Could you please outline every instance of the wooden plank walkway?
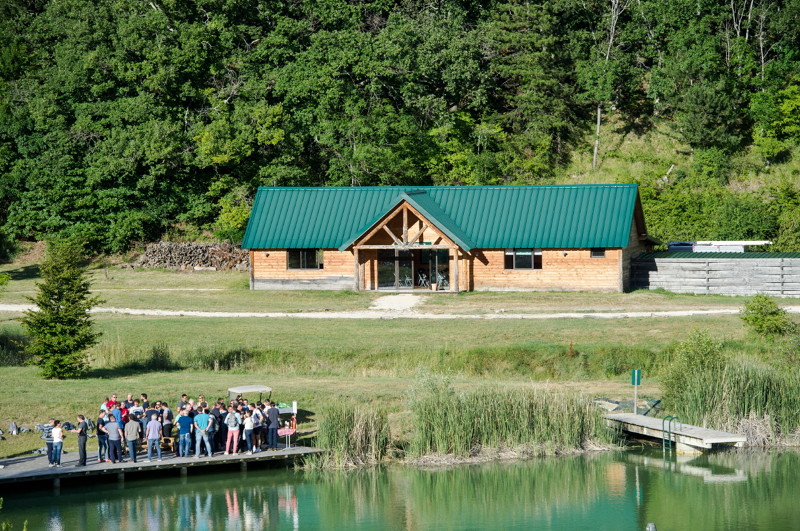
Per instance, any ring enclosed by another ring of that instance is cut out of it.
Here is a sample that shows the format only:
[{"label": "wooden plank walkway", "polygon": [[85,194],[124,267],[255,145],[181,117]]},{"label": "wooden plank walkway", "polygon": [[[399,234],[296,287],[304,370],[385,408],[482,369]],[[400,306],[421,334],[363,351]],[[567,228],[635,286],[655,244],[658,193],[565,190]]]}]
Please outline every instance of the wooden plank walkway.
[{"label": "wooden plank walkway", "polygon": [[154,455],[151,462],[146,461],[146,452],[138,454],[136,463],[130,461],[115,464],[106,462],[98,463],[96,448],[89,448],[89,459],[85,467],[77,467],[78,455],[75,451],[62,456],[62,468],[49,467],[46,456],[24,457],[11,458],[0,460],[0,490],[9,490],[19,483],[48,482],[57,488],[62,480],[77,479],[98,476],[113,476],[122,481],[128,474],[141,474],[156,471],[164,472],[171,469],[185,475],[189,468],[239,465],[241,469],[245,469],[248,463],[293,459],[303,456],[325,452],[321,449],[299,446],[288,448],[280,444],[279,451],[262,451],[250,455],[243,453],[232,455],[216,454],[211,457],[177,457],[171,452],[163,454],[162,461],[158,461]]},{"label": "wooden plank walkway", "polygon": [[[706,450],[732,446],[741,447],[746,441],[746,436],[684,424],[672,422],[671,438],[679,452],[697,453]],[[610,425],[619,426],[625,432],[663,440],[669,435],[662,430],[667,429],[667,423],[663,423],[662,419],[630,413],[620,413],[604,415]]]}]

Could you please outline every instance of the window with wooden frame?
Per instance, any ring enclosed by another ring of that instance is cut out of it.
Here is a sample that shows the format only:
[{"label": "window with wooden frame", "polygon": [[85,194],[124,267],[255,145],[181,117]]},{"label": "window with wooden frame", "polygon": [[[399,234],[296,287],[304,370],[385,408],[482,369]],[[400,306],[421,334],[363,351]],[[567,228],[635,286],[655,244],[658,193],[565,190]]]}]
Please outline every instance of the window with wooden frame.
[{"label": "window with wooden frame", "polygon": [[534,269],[532,270],[542,269],[542,249],[506,249],[504,259],[504,268],[508,270],[519,269]]},{"label": "window with wooden frame", "polygon": [[604,253],[606,252],[605,248],[591,248],[590,253],[590,257],[593,258],[605,258],[606,254]]},{"label": "window with wooden frame", "polygon": [[320,249],[287,249],[287,269],[324,269],[323,256],[323,251]]}]

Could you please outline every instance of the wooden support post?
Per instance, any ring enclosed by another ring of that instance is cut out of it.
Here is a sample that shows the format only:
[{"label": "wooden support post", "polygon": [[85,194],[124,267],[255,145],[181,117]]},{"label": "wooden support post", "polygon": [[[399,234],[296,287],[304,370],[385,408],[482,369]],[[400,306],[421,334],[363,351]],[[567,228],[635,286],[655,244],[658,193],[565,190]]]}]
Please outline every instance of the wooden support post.
[{"label": "wooden support post", "polygon": [[188,473],[188,467],[180,467],[179,472],[180,470],[180,476],[183,477],[187,477]]},{"label": "wooden support post", "polygon": [[247,471],[247,461],[243,460],[240,463],[240,471],[246,473]]},{"label": "wooden support post", "polygon": [[53,481],[53,489],[55,490],[59,490],[61,485],[61,481],[60,478],[54,478]]},{"label": "wooden support post", "polygon": [[453,281],[451,284],[451,291],[458,292],[459,290],[458,284],[459,282],[459,268],[458,266],[459,262],[458,251],[458,247],[453,250],[454,259],[453,262]]},{"label": "wooden support post", "polygon": [[359,253],[358,248],[353,247],[354,263],[354,290],[357,292],[361,290],[360,274]]},{"label": "wooden support post", "polygon": [[124,483],[125,479],[125,474],[123,471],[119,471],[116,476],[119,483]]},{"label": "wooden support post", "polygon": [[403,227],[402,240],[404,244],[408,244],[408,210],[407,205],[403,205]]},{"label": "wooden support post", "polygon": [[255,252],[252,250],[250,250],[249,255],[249,275],[250,289],[253,290],[254,288],[254,272]]}]

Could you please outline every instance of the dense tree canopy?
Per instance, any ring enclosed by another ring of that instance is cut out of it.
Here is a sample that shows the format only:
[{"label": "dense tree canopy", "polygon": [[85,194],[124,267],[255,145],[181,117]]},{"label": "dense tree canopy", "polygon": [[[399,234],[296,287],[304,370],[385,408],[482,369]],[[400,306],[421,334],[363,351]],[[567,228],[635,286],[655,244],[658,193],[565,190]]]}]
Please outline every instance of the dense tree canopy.
[{"label": "dense tree canopy", "polygon": [[[93,250],[118,251],[173,230],[213,229],[219,237],[235,239],[241,234],[255,188],[260,185],[511,184],[565,181],[563,169],[575,152],[590,149],[587,133],[612,112],[631,127],[650,127],[655,120],[670,124],[676,137],[694,151],[695,167],[665,184],[640,180],[651,225],[660,237],[767,237],[780,239],[785,249],[798,249],[800,221],[796,188],[755,192],[726,190],[730,154],[756,149],[766,166],[782,162],[800,142],[800,0],[550,0],[546,2],[438,0],[317,0],[6,0],[0,11],[0,222],[7,238],[35,238],[64,233],[88,241]],[[708,223],[709,213],[736,217]]]}]

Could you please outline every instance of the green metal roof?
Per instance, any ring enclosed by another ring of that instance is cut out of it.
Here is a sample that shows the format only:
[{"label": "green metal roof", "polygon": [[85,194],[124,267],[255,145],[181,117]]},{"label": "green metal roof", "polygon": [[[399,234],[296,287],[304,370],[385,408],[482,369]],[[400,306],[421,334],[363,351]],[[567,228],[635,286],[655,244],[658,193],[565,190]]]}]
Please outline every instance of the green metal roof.
[{"label": "green metal roof", "polygon": [[376,187],[304,188],[260,187],[257,193],[241,247],[251,249],[310,248],[346,248],[404,199],[465,250],[475,248],[558,248],[623,247],[627,245],[638,194],[637,184],[618,185],[485,186],[465,187]]},{"label": "green metal roof", "polygon": [[683,259],[762,259],[800,258],[800,253],[794,252],[785,252],[781,253],[777,252],[670,252],[664,251],[662,252],[652,252],[640,254],[636,259],[653,259],[660,258]]}]

